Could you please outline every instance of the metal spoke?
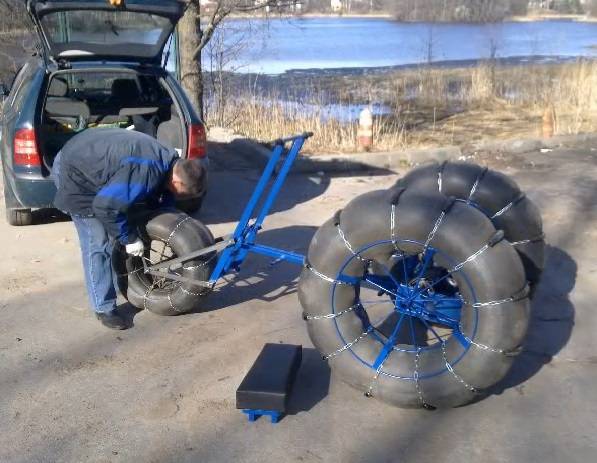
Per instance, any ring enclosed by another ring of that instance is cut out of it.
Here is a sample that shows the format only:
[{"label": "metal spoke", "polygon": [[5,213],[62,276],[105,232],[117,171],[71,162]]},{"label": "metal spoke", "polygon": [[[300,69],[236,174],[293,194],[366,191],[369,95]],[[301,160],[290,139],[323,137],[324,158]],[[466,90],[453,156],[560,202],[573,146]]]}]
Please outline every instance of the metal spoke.
[{"label": "metal spoke", "polygon": [[395,345],[395,341],[405,316],[402,313],[392,333],[385,344],[373,365],[374,369],[378,369],[385,361],[393,349]]},{"label": "metal spoke", "polygon": [[373,306],[383,304],[390,304],[393,306],[394,306],[393,302],[390,300],[385,301],[383,300],[380,301],[380,300],[375,301],[371,300],[372,301],[367,300],[367,301],[360,300],[361,304],[365,304]]},{"label": "metal spoke", "polygon": [[404,276],[404,284],[408,285],[409,282],[407,269],[406,266],[406,257],[404,253],[402,256],[402,264]]},{"label": "metal spoke", "polygon": [[[153,266],[166,261],[172,258],[174,254],[167,242],[160,240],[152,240],[152,241],[149,247],[149,256],[153,254],[158,257],[155,261],[150,258],[143,256],[140,257]],[[157,289],[170,289],[180,287],[181,285],[170,279],[165,274],[163,277],[159,277],[152,275],[151,277],[153,281],[152,286]],[[168,274],[172,274],[180,276],[182,275],[182,270],[172,271]],[[161,243],[162,245],[161,249],[157,246],[153,243]],[[166,250],[170,251],[168,256]]]},{"label": "metal spoke", "polygon": [[436,308],[439,307],[446,309],[461,309],[464,302],[463,299],[459,298],[451,298],[447,297],[443,298],[443,297],[437,301],[436,302]]},{"label": "metal spoke", "polygon": [[398,287],[400,286],[400,284],[394,277],[391,272],[386,266],[385,264],[379,264],[383,269],[385,273],[389,276],[393,283]]},{"label": "metal spoke", "polygon": [[429,285],[429,287],[422,289],[417,292],[417,295],[420,295],[425,289],[429,290],[430,289],[434,289],[436,285],[444,281],[451,276],[451,273],[448,272],[448,273],[436,281]]},{"label": "metal spoke", "polygon": [[419,281],[423,276],[425,272],[429,267],[433,259],[434,253],[436,252],[432,249],[427,248],[423,256],[423,267],[419,273],[418,278]]},{"label": "metal spoke", "polygon": [[377,320],[373,322],[371,322],[371,324],[375,329],[375,330],[383,335],[387,338],[388,337],[382,330],[382,329],[387,321],[391,319],[392,316],[396,316],[398,312],[395,312],[392,308],[392,311],[386,315],[381,317]]},{"label": "metal spoke", "polygon": [[[415,283],[415,288],[418,288],[419,284],[423,277],[423,276],[428,269],[433,259],[433,255],[435,254],[435,250],[427,248],[423,256],[423,262],[422,267],[419,272],[416,278]],[[419,290],[414,294],[414,298],[423,291],[424,290]]]},{"label": "metal spoke", "polygon": [[[452,335],[452,333],[445,333],[447,334],[438,335],[440,339],[439,338],[440,342],[443,341],[443,338],[446,338]],[[426,340],[427,342],[432,340],[434,338],[432,337],[428,337]]]},{"label": "metal spoke", "polygon": [[442,339],[434,329],[431,325],[430,325],[423,319],[421,319],[422,323],[426,326],[427,330],[428,328],[440,342],[444,342]]},{"label": "metal spoke", "polygon": [[157,263],[154,263],[151,259],[144,256],[141,256],[141,260],[142,259],[148,262],[152,265],[154,265]]},{"label": "metal spoke", "polygon": [[162,262],[164,257],[164,253],[166,249],[166,243],[161,243],[163,244],[162,249],[160,253],[159,259],[158,257],[159,262]]},{"label": "metal spoke", "polygon": [[384,292],[393,296],[397,298],[399,297],[396,293],[391,291],[372,281],[371,281],[365,277],[365,278],[363,281],[375,287],[380,290],[384,291]]},{"label": "metal spoke", "polygon": [[414,329],[414,325],[413,320],[411,316],[409,316],[409,323],[410,333],[414,347],[418,347],[418,346],[416,342],[416,337]]}]

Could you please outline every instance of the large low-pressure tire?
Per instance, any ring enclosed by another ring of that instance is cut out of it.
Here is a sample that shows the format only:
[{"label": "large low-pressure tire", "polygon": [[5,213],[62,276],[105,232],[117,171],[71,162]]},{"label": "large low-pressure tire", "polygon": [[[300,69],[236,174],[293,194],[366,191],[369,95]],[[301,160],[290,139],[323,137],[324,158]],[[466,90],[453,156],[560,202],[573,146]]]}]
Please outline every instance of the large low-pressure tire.
[{"label": "large low-pressure tire", "polygon": [[397,185],[424,192],[438,191],[446,197],[452,197],[475,206],[491,219],[496,229],[504,231],[505,237],[515,248],[521,257],[532,294],[540,279],[544,266],[545,243],[540,212],[536,205],[523,193],[512,179],[501,173],[471,163],[459,162],[446,162],[442,164],[434,163],[424,165],[411,171],[398,181]]},{"label": "large low-pressure tire", "polygon": [[371,192],[356,198],[318,230],[309,248],[307,264],[300,277],[299,295],[311,340],[340,378],[366,395],[400,407],[452,407],[466,404],[506,375],[525,337],[529,318],[528,287],[520,258],[513,248],[482,212],[462,202],[447,199],[437,192],[424,194],[395,187],[389,190]]},{"label": "large low-pressure tire", "polygon": [[[208,247],[214,243],[214,239],[208,228],[197,220],[177,211],[159,213],[150,219],[142,230],[143,238],[146,244],[146,253],[144,258],[122,256],[122,251],[115,253],[115,269],[120,275],[118,285],[120,290],[131,304],[141,309],[145,309],[160,315],[171,316],[187,313],[200,307],[204,299],[209,293],[210,289],[190,283],[173,281],[152,276],[144,273],[143,258],[154,263],[180,256]],[[182,276],[197,281],[207,281],[215,265],[214,252],[184,263],[183,267],[178,273]]]}]

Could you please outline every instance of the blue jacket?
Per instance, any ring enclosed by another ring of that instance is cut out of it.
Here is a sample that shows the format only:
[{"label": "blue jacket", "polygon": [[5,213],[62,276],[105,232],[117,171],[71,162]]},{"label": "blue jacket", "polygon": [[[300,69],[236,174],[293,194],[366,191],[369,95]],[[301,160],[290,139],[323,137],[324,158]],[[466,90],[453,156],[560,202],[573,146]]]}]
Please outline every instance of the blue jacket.
[{"label": "blue jacket", "polygon": [[177,158],[175,150],[165,147],[152,137],[138,132],[119,129],[91,129],[78,134],[65,144],[54,165],[53,175],[58,188],[54,203],[57,208],[69,214],[89,217],[94,216],[103,223],[109,235],[124,244],[133,243],[138,237],[134,224],[129,224],[128,213],[132,206],[140,201],[157,202],[164,192],[169,172]]}]

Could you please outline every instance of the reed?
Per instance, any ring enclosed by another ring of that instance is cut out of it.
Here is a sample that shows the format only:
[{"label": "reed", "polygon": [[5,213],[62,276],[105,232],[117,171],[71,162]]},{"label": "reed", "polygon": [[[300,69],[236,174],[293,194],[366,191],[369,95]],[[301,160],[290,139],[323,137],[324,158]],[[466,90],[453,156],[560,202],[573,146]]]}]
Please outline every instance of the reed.
[{"label": "reed", "polygon": [[482,139],[528,137],[540,135],[542,115],[548,110],[555,112],[555,134],[573,134],[597,131],[597,60],[580,60],[575,62],[553,65],[500,65],[495,62],[485,62],[473,67],[455,69],[424,67],[381,75],[325,78],[305,84],[305,88],[293,84],[292,91],[287,88],[268,88],[267,92],[259,92],[256,87],[246,86],[245,90],[227,89],[226,104],[208,105],[207,124],[229,126],[239,133],[258,140],[273,140],[281,135],[309,130],[316,134],[307,147],[314,153],[355,151],[357,121],[338,114],[337,103],[348,106],[370,102],[385,105],[390,113],[375,119],[375,150],[389,150],[452,144],[464,144]]}]

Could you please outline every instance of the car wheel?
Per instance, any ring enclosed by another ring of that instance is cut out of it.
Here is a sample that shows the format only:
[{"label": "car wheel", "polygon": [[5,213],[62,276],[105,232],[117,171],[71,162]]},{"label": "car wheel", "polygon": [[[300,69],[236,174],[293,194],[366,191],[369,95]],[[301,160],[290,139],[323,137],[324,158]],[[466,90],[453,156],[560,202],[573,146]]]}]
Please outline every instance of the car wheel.
[{"label": "car wheel", "polygon": [[7,207],[6,211],[7,221],[10,225],[15,226],[28,226],[32,224],[32,213],[31,209],[8,209]]}]

